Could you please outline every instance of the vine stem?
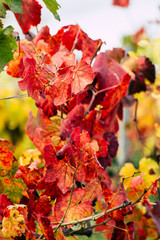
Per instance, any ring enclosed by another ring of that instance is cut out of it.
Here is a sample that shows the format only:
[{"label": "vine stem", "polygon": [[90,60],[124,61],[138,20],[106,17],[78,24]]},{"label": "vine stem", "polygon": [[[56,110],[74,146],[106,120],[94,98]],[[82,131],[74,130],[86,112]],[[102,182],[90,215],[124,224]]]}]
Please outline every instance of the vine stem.
[{"label": "vine stem", "polygon": [[89,91],[90,89],[92,93],[92,97],[88,107],[85,113],[84,112],[84,116],[85,116],[89,113],[93,103],[97,95],[106,91],[112,90],[113,89],[119,86],[119,84],[116,84],[116,85],[103,89],[97,91],[94,89],[90,88]]},{"label": "vine stem", "polygon": [[20,95],[8,97],[0,98],[0,100],[6,100],[18,98],[29,97],[28,94],[22,94],[24,95]]},{"label": "vine stem", "polygon": [[135,99],[135,110],[134,117],[133,122],[134,120],[135,125],[139,140],[141,144],[142,151],[143,155],[145,155],[144,152],[143,146],[144,147],[148,148],[152,153],[152,151],[149,147],[144,144],[143,139],[140,132],[138,125],[137,119],[138,105],[138,99]]},{"label": "vine stem", "polygon": [[66,215],[71,204],[71,203],[73,192],[75,179],[75,175],[77,170],[81,163],[81,161],[80,161],[75,170],[73,174],[73,181],[71,189],[70,197],[67,207],[63,216],[60,222],[55,228],[54,233],[56,233],[60,226],[61,227],[62,226]]},{"label": "vine stem", "polygon": [[98,224],[95,224],[88,227],[82,229],[74,230],[68,233],[64,233],[65,236],[72,235],[76,233],[78,233],[83,230],[86,230],[94,228],[98,226],[104,225],[108,225],[110,224],[106,224],[111,220],[113,219],[111,218],[108,219]]},{"label": "vine stem", "polygon": [[[69,222],[63,223],[62,221],[57,225],[53,226],[52,228],[57,230],[60,226],[61,227],[69,225],[75,225],[86,222],[90,220],[91,220],[95,221],[101,217],[103,217],[103,216],[112,212],[116,210],[124,208],[130,205],[131,206],[133,206],[140,202],[144,195],[152,188],[153,184],[153,182],[148,188],[144,190],[144,191],[139,197],[136,201],[132,202],[131,201],[127,202],[124,202],[120,205],[113,208],[109,209],[97,214],[84,218],[77,220],[76,220]],[[160,180],[160,176],[159,178],[156,180]]]},{"label": "vine stem", "polygon": [[77,31],[77,34],[76,34],[74,42],[72,47],[71,52],[73,52],[78,42],[78,39],[80,31],[80,26]]},{"label": "vine stem", "polygon": [[[116,207],[110,209],[106,211],[104,211],[100,213],[84,218],[77,220],[75,220],[71,222],[63,223],[59,226],[63,227],[62,226],[72,225],[76,225],[80,223],[86,222],[90,220],[96,221],[99,218],[109,213],[119,209],[121,208],[125,208],[127,206],[132,204],[132,202],[127,202],[129,203],[123,203],[120,205]],[[58,225],[51,227],[54,229],[58,229],[56,228],[60,225],[59,224]]]}]

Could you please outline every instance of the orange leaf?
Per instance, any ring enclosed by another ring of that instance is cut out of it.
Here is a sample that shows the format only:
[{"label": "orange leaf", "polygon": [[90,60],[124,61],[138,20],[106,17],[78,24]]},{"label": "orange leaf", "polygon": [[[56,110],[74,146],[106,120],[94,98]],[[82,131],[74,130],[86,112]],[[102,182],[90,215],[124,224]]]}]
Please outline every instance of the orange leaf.
[{"label": "orange leaf", "polygon": [[11,168],[12,163],[13,159],[13,157],[15,146],[14,148],[13,144],[6,140],[2,139],[0,139],[0,167],[1,169],[5,169],[10,170]]},{"label": "orange leaf", "polygon": [[[74,189],[72,195],[71,199],[71,203],[68,209],[67,213],[65,217],[64,222],[68,222],[76,220],[90,216],[92,213],[92,203],[91,201],[87,201],[83,202],[83,198],[85,195],[85,190],[80,188],[76,188],[78,189]],[[57,221],[60,221],[64,215],[65,212],[70,201],[71,192],[67,192],[65,195],[61,195],[61,197],[57,199],[54,210],[55,216]]]}]

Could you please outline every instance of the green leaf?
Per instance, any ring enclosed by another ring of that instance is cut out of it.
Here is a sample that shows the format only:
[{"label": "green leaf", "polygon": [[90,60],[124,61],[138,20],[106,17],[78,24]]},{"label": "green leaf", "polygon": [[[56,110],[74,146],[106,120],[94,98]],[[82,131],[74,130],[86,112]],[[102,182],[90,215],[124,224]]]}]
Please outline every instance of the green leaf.
[{"label": "green leaf", "polygon": [[55,18],[56,19],[60,21],[60,17],[57,12],[57,11],[60,7],[60,6],[57,2],[56,0],[43,0],[43,1],[48,9],[51,11]]},{"label": "green leaf", "polygon": [[7,9],[6,8],[4,5],[5,4],[9,7],[10,7],[11,1],[12,0],[0,0],[0,18],[5,18]]},{"label": "green leaf", "polygon": [[6,64],[13,59],[13,53],[12,51],[17,49],[17,45],[13,35],[12,33],[13,31],[13,27],[9,26],[4,29],[0,28],[0,72],[1,72]]},{"label": "green leaf", "polygon": [[11,9],[12,12],[17,13],[23,13],[21,0],[12,0],[10,9]]}]

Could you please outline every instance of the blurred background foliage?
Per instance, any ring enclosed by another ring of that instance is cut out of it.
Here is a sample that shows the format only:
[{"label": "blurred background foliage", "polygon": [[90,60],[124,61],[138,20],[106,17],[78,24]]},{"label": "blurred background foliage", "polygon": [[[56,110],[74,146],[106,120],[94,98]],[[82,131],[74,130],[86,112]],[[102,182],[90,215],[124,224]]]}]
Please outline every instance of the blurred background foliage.
[{"label": "blurred background foliage", "polygon": [[151,157],[155,159],[159,164],[159,158],[160,154],[159,149],[160,149],[159,142],[159,137],[160,137],[158,133],[160,128],[160,65],[160,37],[151,40],[147,35],[145,28],[142,28],[132,35],[124,36],[123,40],[122,40],[124,48],[128,51],[128,55],[134,58],[141,56],[145,56],[149,58],[151,62],[155,65],[156,74],[155,83],[149,83],[147,79],[145,79],[146,91],[142,91],[138,93],[134,94],[134,98],[137,99],[138,104],[136,110],[136,104],[127,109],[126,113],[125,130],[126,146],[125,162],[130,161],[134,163],[135,167],[138,167],[139,160],[143,157]]},{"label": "blurred background foliage", "polygon": [[[9,141],[11,141],[16,148],[15,155],[17,158],[25,151],[23,150],[29,149],[34,147],[32,142],[30,140],[25,133],[25,125],[27,121],[28,117],[28,115],[31,109],[35,112],[36,112],[36,108],[33,100],[29,97],[24,97],[22,98],[17,98],[0,100],[0,138],[6,139]],[[0,82],[1,80],[0,87],[0,98],[12,97],[13,96],[18,96],[26,93],[20,91],[18,87],[18,79],[14,78],[10,76],[5,72],[1,72],[0,75]]]}]

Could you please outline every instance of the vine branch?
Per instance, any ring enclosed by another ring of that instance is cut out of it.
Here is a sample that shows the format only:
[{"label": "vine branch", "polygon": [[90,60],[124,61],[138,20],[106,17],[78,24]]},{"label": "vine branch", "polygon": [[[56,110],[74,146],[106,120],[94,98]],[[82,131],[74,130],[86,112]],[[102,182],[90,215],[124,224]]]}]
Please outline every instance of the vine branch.
[{"label": "vine branch", "polygon": [[[52,228],[57,230],[60,227],[71,225],[75,225],[79,224],[84,223],[90,220],[95,221],[101,217],[103,217],[103,216],[112,212],[119,209],[125,208],[130,205],[131,206],[133,206],[140,202],[144,195],[152,188],[153,184],[152,183],[149,187],[144,190],[144,191],[139,197],[136,201],[132,202],[131,201],[127,202],[125,201],[120,205],[113,208],[109,209],[97,214],[84,218],[77,220],[76,220],[69,222],[64,223],[60,222],[59,224],[52,227]],[[102,223],[99,225],[103,225],[103,221]],[[158,181],[160,178],[159,176]],[[120,191],[119,189],[118,192]],[[118,194],[117,192],[116,195]],[[97,226],[96,224],[95,226]],[[93,226],[94,228],[94,225]]]},{"label": "vine branch", "polygon": [[28,94],[22,94],[24,95],[20,95],[8,97],[0,98],[0,100],[7,100],[11,99],[20,98],[29,97]]}]

